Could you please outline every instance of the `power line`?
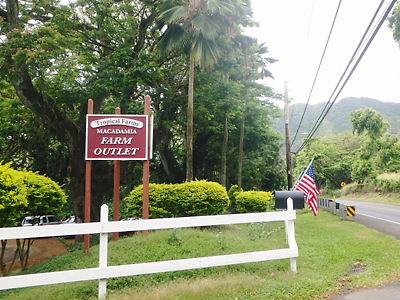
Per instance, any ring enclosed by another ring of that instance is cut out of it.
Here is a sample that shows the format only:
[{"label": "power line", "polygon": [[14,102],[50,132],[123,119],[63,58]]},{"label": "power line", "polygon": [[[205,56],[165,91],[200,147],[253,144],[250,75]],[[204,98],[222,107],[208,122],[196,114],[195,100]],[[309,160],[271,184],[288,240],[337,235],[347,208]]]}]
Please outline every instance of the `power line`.
[{"label": "power line", "polygon": [[[316,131],[316,127],[319,123],[321,119],[329,105],[334,95],[343,79],[347,72],[350,66],[357,54],[358,54],[361,47],[364,43],[366,39],[366,37],[370,30],[372,25],[374,22],[384,2],[384,0],[382,0],[375,11],[374,14],[362,36],[346,67],[329,98],[317,119],[309,133]],[[370,34],[368,38],[370,38],[372,34]],[[382,19],[384,14],[383,13],[381,17]],[[377,26],[377,24],[374,29],[375,30]],[[309,137],[308,135],[305,140]]]},{"label": "power line", "polygon": [[[299,148],[296,152],[297,153],[303,149],[308,143],[311,139],[317,130],[337,99],[339,95],[347,83],[350,78],[357,67],[362,58],[368,49],[370,45],[373,40],[392,9],[397,0],[392,0],[386,9],[384,13],[380,19],[377,25],[376,25],[372,34],[369,38],[367,43],[364,47],[361,53],[341,87],[337,93],[334,99],[325,112],[326,113],[321,114],[319,119],[315,124],[312,130]],[[332,98],[349,66],[354,58],[355,54],[358,52],[358,48],[354,52],[352,58],[349,62],[344,73],[343,74],[334,90],[331,95],[330,99]],[[379,11],[383,1],[382,1],[379,6],[373,17],[367,29],[369,29],[372,23],[376,16]],[[367,33],[367,30],[363,36],[359,44],[362,42]],[[329,104],[330,100],[329,99],[325,108]]]},{"label": "power line", "polygon": [[324,48],[318,67],[315,75],[314,78],[308,98],[304,109],[299,123],[295,134],[292,140],[291,144],[293,145],[295,141],[299,131],[301,125],[311,97],[316,81],[318,77],[321,66],[329,43],[334,26],[336,22],[337,17],[342,1],[343,0],[339,0],[337,8],[333,19],[327,39]]},{"label": "power line", "polygon": [[306,55],[308,46],[309,38],[310,31],[312,18],[314,13],[314,9],[315,3],[316,0],[313,0],[309,17],[307,27],[306,35],[306,39],[304,49],[303,55],[305,56]]}]

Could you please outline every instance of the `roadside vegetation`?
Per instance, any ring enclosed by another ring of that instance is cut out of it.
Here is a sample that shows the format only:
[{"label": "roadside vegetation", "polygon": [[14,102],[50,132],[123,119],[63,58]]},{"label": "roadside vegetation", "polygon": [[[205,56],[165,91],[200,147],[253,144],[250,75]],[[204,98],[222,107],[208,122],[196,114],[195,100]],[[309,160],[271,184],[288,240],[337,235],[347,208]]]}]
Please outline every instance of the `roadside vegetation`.
[{"label": "roadside vegetation", "polygon": [[360,184],[355,182],[347,184],[344,184],[342,188],[335,190],[324,190],[324,192],[321,196],[322,198],[337,199],[349,199],[353,200],[400,205],[400,195],[399,191],[400,179],[400,174],[396,173],[384,173],[377,176],[375,180]]},{"label": "roadside vegetation", "polygon": [[297,173],[301,172],[313,157],[316,170],[317,182],[321,188],[323,196],[339,198],[343,197],[360,200],[364,199],[372,202],[376,201],[389,203],[400,204],[399,194],[400,190],[400,141],[396,135],[389,133],[388,122],[375,110],[368,108],[356,110],[351,113],[351,120],[353,127],[353,134],[348,133],[315,139],[307,145],[305,150],[297,155]]},{"label": "roadside vegetation", "polygon": [[[288,260],[284,260],[178,272],[173,272],[109,280],[110,299],[298,299],[309,299],[322,298],[352,288],[373,286],[394,281],[400,279],[400,256],[391,254],[400,252],[400,241],[349,221],[343,221],[330,214],[323,212],[317,217],[313,217],[308,211],[299,213],[296,222],[296,237],[299,247],[298,274],[291,274]],[[212,255],[286,247],[283,222],[275,223],[251,224],[203,229],[172,230],[152,232],[149,236],[135,235],[110,243],[109,253],[110,265]],[[97,295],[97,282],[84,282],[80,283],[57,285],[17,290],[0,293],[0,299],[95,299]],[[46,263],[32,267],[26,271],[32,273],[65,270],[96,266],[98,262],[97,247],[93,247],[89,256],[84,256],[80,248],[65,255],[53,259]]]},{"label": "roadside vegetation", "polygon": [[340,198],[355,199],[363,201],[376,202],[383,203],[400,205],[400,173],[384,173],[379,175],[376,179],[369,183],[363,184],[352,183],[344,186],[341,190],[336,193],[336,196]]}]

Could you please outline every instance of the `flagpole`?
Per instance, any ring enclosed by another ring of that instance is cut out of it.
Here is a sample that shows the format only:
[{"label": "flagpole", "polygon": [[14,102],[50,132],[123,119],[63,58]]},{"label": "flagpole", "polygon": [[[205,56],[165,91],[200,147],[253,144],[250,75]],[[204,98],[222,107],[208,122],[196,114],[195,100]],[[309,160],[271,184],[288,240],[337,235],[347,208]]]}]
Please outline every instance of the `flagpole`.
[{"label": "flagpole", "polygon": [[307,167],[304,171],[304,172],[301,173],[297,179],[295,184],[294,185],[293,184],[292,191],[296,185],[303,177],[307,172],[308,170],[311,166],[313,162],[314,158],[315,157],[313,157]]}]

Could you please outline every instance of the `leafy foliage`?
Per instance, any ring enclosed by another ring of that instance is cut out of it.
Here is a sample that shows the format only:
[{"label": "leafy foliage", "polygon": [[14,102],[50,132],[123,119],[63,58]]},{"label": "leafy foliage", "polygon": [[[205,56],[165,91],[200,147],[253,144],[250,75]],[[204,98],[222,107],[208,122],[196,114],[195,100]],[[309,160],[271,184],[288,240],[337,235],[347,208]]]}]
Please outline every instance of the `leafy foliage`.
[{"label": "leafy foliage", "polygon": [[378,175],[374,181],[374,184],[377,191],[384,192],[400,192],[400,174],[398,173],[384,173],[379,175]]},{"label": "leafy foliage", "polygon": [[352,167],[354,159],[355,159],[356,151],[360,146],[360,139],[357,137],[350,134],[341,134],[319,139],[315,139],[301,152],[296,156],[296,166],[295,173],[300,174],[307,166],[312,158],[314,158],[314,164],[317,182],[321,186],[325,186],[329,188],[340,188],[342,182],[352,182]]},{"label": "leafy foliage", "polygon": [[258,191],[242,191],[238,193],[235,198],[236,200],[236,212],[240,213],[261,212],[272,210],[273,206],[273,200],[274,198],[272,192]]},{"label": "leafy foliage", "polygon": [[379,174],[390,172],[398,172],[400,165],[400,143],[397,137],[386,132],[388,130],[387,123],[381,115],[376,111],[369,108],[356,110],[351,113],[354,130],[357,135],[342,134],[313,140],[297,157],[297,163],[296,172],[299,174],[306,167],[308,162],[313,158],[316,169],[317,180],[319,184],[331,188],[340,188],[342,182],[347,183],[354,181],[360,184],[372,183]]},{"label": "leafy foliage", "polygon": [[6,165],[0,165],[0,227],[11,226],[15,226],[22,220],[23,214],[24,209],[28,206],[28,201],[27,196],[28,192],[23,179],[22,173],[12,169]]},{"label": "leafy foliage", "polygon": [[13,169],[8,165],[0,165],[0,227],[7,226],[18,226],[24,216],[29,215],[52,214],[56,214],[60,212],[67,201],[67,198],[60,186],[49,178],[29,171],[18,171]]},{"label": "leafy foliage", "polygon": [[353,133],[360,135],[364,133],[368,135],[369,137],[373,138],[377,138],[381,136],[387,130],[388,124],[384,120],[382,116],[375,110],[368,108],[364,109],[361,109],[351,112],[351,121],[353,125]]},{"label": "leafy foliage", "polygon": [[240,187],[236,184],[231,186],[228,192],[228,196],[230,201],[230,210],[233,214],[236,210],[236,197],[238,193],[243,191],[243,189],[242,188],[238,188]]},{"label": "leafy foliage", "polygon": [[243,191],[243,189],[238,187],[238,185],[232,185],[229,190],[228,192],[228,196],[231,203],[234,203],[236,198],[236,196],[238,193]]},{"label": "leafy foliage", "polygon": [[[172,7],[187,6],[188,1],[103,1],[85,0],[71,1],[68,5],[61,1],[22,1],[10,0],[9,4],[14,6],[13,18],[1,18],[0,34],[3,38],[0,44],[0,120],[4,125],[0,130],[0,158],[16,167],[27,168],[47,175],[64,185],[70,196],[76,214],[83,216],[84,174],[84,149],[85,117],[88,98],[93,98],[95,113],[113,113],[116,106],[120,106],[122,113],[138,114],[143,111],[143,96],[149,94],[152,98],[152,108],[154,112],[154,158],[152,162],[152,182],[181,183],[185,178],[186,117],[188,93],[188,62],[186,54],[192,48],[197,57],[200,50],[209,51],[202,67],[218,57],[213,70],[200,68],[196,69],[194,118],[196,125],[193,134],[194,178],[217,181],[221,167],[221,147],[224,131],[221,125],[228,115],[229,135],[227,170],[228,186],[236,182],[239,115],[246,111],[243,181],[244,188],[264,188],[279,184],[283,176],[273,168],[279,164],[279,137],[271,128],[271,122],[278,110],[264,98],[274,94],[271,89],[255,82],[262,77],[271,75],[267,68],[274,60],[267,57],[267,47],[241,34],[244,26],[252,25],[250,1],[195,1],[203,7],[192,16],[183,11],[173,10],[166,13]],[[97,161],[93,165],[93,180],[92,215],[95,220],[100,204],[111,199],[112,183],[112,170],[110,163]],[[174,24],[186,30],[182,34],[199,39],[191,48],[177,48],[162,54],[159,50],[160,40],[168,26]],[[122,174],[141,174],[141,165],[136,162],[125,162],[122,166]],[[140,176],[122,176],[123,192],[140,183]],[[1,16],[6,16],[7,7],[0,1]],[[186,26],[188,20],[194,26]]]},{"label": "leafy foliage", "polygon": [[167,53],[175,49],[183,50],[184,53],[193,60],[196,65],[208,67],[216,64],[221,54],[221,45],[220,40],[228,39],[242,31],[240,25],[245,26],[249,24],[250,11],[245,1],[230,0],[222,1],[210,0],[212,1],[200,1],[187,0],[183,1],[164,1],[159,19],[168,25],[161,38],[159,45],[163,52]]},{"label": "leafy foliage", "polygon": [[381,115],[375,111],[370,109],[356,110],[352,114],[352,122],[354,127],[354,131],[359,135],[365,134],[361,147],[358,150],[358,159],[352,164],[354,165],[352,173],[353,179],[359,183],[364,183],[365,181],[372,180],[380,173],[395,170],[399,165],[400,145],[397,138],[386,133],[388,127],[387,124]]},{"label": "leafy foliage", "polygon": [[400,43],[400,4],[397,4],[393,10],[391,15],[389,18],[389,25],[393,32],[393,36],[394,40]]},{"label": "leafy foliage", "polygon": [[26,186],[28,191],[27,195],[28,203],[27,212],[31,215],[53,214],[57,214],[62,211],[63,207],[67,201],[67,197],[61,187],[55,182],[49,178],[29,171],[24,171],[24,183]]},{"label": "leafy foliage", "polygon": [[0,83],[0,122],[2,125],[0,128],[0,161],[7,163],[11,163],[14,168],[24,168],[37,171],[63,184],[67,183],[68,146],[51,137],[48,126],[41,123],[39,119],[25,106],[21,104],[10,84],[4,81]]},{"label": "leafy foliage", "polygon": [[[194,181],[178,184],[150,184],[150,218],[177,217],[221,214],[227,212],[229,205],[229,199],[225,188],[219,184],[214,182],[200,181]],[[142,185],[135,188],[124,201],[126,201],[126,216],[142,216],[142,203],[143,187]]]}]

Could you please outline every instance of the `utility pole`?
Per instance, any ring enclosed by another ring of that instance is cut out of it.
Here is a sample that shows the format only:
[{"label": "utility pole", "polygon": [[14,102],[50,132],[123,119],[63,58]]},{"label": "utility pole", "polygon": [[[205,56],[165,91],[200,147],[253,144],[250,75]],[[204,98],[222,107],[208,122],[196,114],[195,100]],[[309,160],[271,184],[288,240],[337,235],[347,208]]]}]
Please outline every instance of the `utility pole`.
[{"label": "utility pole", "polygon": [[285,125],[285,129],[286,151],[286,158],[287,176],[288,190],[292,189],[293,183],[292,165],[291,148],[289,132],[289,101],[288,94],[287,81],[285,81],[284,84],[284,109]]}]

